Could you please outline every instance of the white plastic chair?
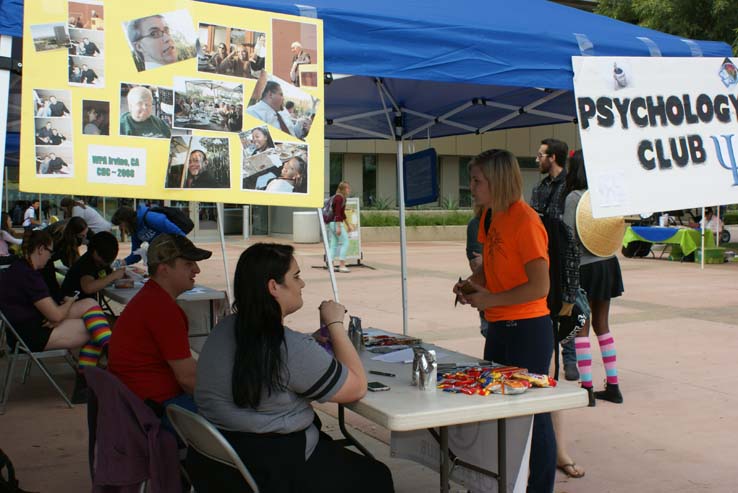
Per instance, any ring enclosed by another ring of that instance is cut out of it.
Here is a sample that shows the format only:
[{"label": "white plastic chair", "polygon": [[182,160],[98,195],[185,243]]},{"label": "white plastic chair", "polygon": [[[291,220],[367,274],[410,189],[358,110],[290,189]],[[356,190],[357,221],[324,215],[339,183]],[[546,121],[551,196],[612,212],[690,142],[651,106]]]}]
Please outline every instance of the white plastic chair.
[{"label": "white plastic chair", "polygon": [[254,493],[259,493],[259,488],[249,471],[231,445],[211,423],[201,416],[176,405],[169,405],[166,409],[167,415],[177,433],[183,442],[205,457],[231,467],[239,471]]}]

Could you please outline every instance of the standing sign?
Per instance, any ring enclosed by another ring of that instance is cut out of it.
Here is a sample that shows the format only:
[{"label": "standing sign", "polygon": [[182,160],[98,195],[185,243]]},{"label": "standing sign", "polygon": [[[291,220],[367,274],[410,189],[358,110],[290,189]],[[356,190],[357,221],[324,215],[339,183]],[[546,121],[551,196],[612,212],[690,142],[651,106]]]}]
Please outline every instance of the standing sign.
[{"label": "standing sign", "polygon": [[579,126],[594,217],[604,217],[697,207],[738,202],[738,74],[736,60],[716,58],[573,57],[574,81]]},{"label": "standing sign", "polygon": [[24,35],[24,61],[20,189],[31,192],[316,207],[323,201],[324,121],[322,21],[186,0],[103,2],[99,0],[45,0],[41,9],[36,2],[25,2]]},{"label": "standing sign", "polygon": [[360,209],[359,197],[349,197],[346,201],[345,211],[346,219],[346,223],[351,225],[351,230],[348,234],[349,243],[346,255],[346,260],[350,263],[360,263],[362,259],[361,240]]}]

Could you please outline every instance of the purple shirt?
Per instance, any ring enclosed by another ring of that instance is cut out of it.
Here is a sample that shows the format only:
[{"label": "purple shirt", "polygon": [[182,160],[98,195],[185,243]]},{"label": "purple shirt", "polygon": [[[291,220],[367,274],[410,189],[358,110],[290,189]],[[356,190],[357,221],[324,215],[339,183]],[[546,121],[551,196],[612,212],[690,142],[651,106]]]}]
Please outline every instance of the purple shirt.
[{"label": "purple shirt", "polygon": [[23,258],[14,262],[10,267],[0,274],[0,308],[13,326],[21,333],[21,337],[25,338],[23,331],[39,327],[45,318],[41,312],[34,306],[35,302],[50,296],[49,290],[44,281],[40,271],[33,269]]}]

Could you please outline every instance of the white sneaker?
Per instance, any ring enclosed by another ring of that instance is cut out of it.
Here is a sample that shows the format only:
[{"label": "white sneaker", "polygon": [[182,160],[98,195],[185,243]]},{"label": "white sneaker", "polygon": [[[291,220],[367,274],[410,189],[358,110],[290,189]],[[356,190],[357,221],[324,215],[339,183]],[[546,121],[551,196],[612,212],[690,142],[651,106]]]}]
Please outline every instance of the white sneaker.
[{"label": "white sneaker", "polygon": [[347,273],[352,272],[346,267],[339,267],[338,270],[338,272]]}]

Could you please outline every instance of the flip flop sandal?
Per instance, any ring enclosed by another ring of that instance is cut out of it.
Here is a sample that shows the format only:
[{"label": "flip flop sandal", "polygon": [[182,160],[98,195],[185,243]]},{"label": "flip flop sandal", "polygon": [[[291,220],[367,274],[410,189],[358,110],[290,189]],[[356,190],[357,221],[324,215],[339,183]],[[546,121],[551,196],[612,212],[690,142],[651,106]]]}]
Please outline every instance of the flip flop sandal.
[{"label": "flip flop sandal", "polygon": [[584,471],[579,472],[576,467],[576,463],[573,462],[568,464],[557,465],[557,469],[561,470],[565,474],[570,478],[575,478],[575,479],[584,477],[585,473]]}]

